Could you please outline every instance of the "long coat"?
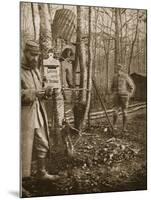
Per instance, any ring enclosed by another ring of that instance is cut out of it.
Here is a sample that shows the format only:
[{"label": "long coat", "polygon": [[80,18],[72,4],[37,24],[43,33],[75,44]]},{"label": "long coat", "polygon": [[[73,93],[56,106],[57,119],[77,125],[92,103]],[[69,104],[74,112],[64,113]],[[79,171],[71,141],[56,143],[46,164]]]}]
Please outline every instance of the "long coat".
[{"label": "long coat", "polygon": [[48,143],[49,139],[49,135],[47,117],[45,109],[43,100],[36,97],[35,91],[40,90],[42,90],[42,83],[39,71],[38,69],[34,70],[30,70],[30,68],[23,64],[21,70],[21,149],[22,163],[21,161],[22,169],[22,177],[26,177],[30,176],[31,170],[32,153],[33,149],[33,145],[35,129],[37,128],[44,127],[45,129],[45,134],[43,139],[44,143],[44,147],[48,152],[49,148]]}]

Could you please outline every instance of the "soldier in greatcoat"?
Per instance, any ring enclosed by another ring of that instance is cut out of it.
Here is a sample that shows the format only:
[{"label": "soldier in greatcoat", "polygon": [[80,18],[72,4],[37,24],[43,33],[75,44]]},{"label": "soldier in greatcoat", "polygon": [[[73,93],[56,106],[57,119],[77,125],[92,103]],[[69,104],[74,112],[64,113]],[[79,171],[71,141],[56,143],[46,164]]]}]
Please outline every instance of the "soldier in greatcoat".
[{"label": "soldier in greatcoat", "polygon": [[24,58],[21,64],[21,149],[22,163],[21,161],[22,169],[22,177],[27,177],[31,176],[31,166],[33,150],[33,144],[38,162],[38,168],[37,172],[36,177],[45,180],[56,180],[59,176],[49,174],[46,170],[46,159],[48,155],[50,149],[49,147],[50,141],[47,116],[44,103],[44,99],[49,97],[51,94],[51,87],[47,87],[45,90],[42,86],[42,82],[40,72],[38,68],[38,62],[40,51],[39,44],[35,41],[28,41],[25,46],[24,53]]}]

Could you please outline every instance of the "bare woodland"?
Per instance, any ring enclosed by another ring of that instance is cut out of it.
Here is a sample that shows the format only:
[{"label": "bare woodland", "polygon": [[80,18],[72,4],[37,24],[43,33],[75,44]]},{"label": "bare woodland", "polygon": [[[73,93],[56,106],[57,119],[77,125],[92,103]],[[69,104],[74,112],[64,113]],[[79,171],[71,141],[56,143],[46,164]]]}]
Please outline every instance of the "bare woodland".
[{"label": "bare woodland", "polygon": [[[38,65],[43,76],[42,61],[47,49],[54,48],[57,56],[60,58],[64,49],[69,46],[73,49],[74,55],[71,56],[69,62],[65,61],[61,63],[61,78],[63,86],[71,88],[72,90],[65,93],[65,98],[64,102],[65,108],[65,117],[73,127],[87,136],[71,136],[71,141],[77,143],[74,147],[75,153],[75,158],[67,158],[61,162],[63,167],[61,170],[54,165],[58,171],[62,171],[63,178],[57,183],[40,187],[34,180],[23,182],[24,186],[29,192],[25,192],[25,196],[39,196],[65,194],[100,192],[131,190],[146,189],[146,88],[146,78],[147,34],[146,30],[147,20],[147,11],[143,10],[122,8],[112,8],[81,6],[27,3],[21,3],[20,7],[21,27],[21,58],[23,55],[23,49],[27,40],[35,39],[39,41],[42,54]],[[111,94],[110,89],[115,68],[118,63],[122,63],[125,67],[125,71],[134,78],[138,77],[135,84],[137,89],[136,93],[130,103],[129,109],[130,121],[128,125],[129,131],[129,136],[123,139],[114,137],[108,129],[112,128],[111,116],[112,112]],[[66,79],[66,73],[70,74],[72,86],[70,87]],[[60,16],[55,13],[59,10],[64,10]],[[58,18],[62,27],[56,26]],[[78,87],[78,92],[73,89]],[[103,150],[107,148],[108,153]],[[68,14],[68,10],[73,12]],[[68,71],[65,71],[65,65]],[[34,185],[32,190],[32,184]]]}]

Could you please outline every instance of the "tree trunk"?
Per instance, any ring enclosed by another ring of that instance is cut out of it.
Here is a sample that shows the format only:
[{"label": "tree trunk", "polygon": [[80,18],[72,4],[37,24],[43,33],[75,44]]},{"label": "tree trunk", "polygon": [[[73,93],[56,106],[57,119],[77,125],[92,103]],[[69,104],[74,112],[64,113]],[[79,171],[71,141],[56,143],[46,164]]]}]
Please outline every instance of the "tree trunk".
[{"label": "tree trunk", "polygon": [[109,88],[109,49],[106,55],[106,92],[108,95]]},{"label": "tree trunk", "polygon": [[118,9],[119,13],[120,27],[119,29],[120,31],[119,35],[120,34],[119,44],[120,46],[120,51],[119,49],[120,54],[119,59],[122,64],[123,62],[123,37],[122,24],[123,26],[122,21],[122,17],[121,10],[119,7],[119,11]]},{"label": "tree trunk", "polygon": [[35,21],[34,10],[33,3],[31,3],[32,16],[33,20],[34,34],[34,38],[36,41],[36,26]]},{"label": "tree trunk", "polygon": [[92,32],[91,34],[92,30],[91,31],[92,27],[92,16],[91,18],[92,13],[92,9],[93,8],[89,7],[89,31],[88,46],[88,91],[89,89],[87,96],[87,101],[86,108],[84,116],[83,124],[82,128],[85,128],[87,123],[88,116],[90,108],[91,95],[92,83]]},{"label": "tree trunk", "polygon": [[[72,63],[72,78],[73,88],[77,87],[76,86],[76,82],[77,78],[76,77],[76,73],[79,61],[78,56],[79,58],[79,53],[78,48],[76,43],[75,55],[75,59]],[[74,102],[76,100],[77,96],[75,91],[73,91],[72,94],[72,101]]]},{"label": "tree trunk", "polygon": [[[111,40],[109,39],[107,40],[103,40],[104,48],[105,57],[106,69],[106,93],[108,96],[109,88],[109,66],[110,52],[110,48]],[[111,32],[113,20],[113,13],[112,11],[112,16],[109,28],[110,29],[110,33],[109,33],[111,36]]]},{"label": "tree trunk", "polygon": [[138,24],[139,16],[139,10],[137,10],[137,18],[136,29],[134,39],[132,42],[131,50],[130,53],[130,57],[128,67],[128,74],[132,73],[131,72],[131,64],[133,55],[133,51],[134,47],[137,37],[138,30],[138,26],[139,22]]},{"label": "tree trunk", "polygon": [[40,43],[42,54],[43,55],[45,55],[48,50],[48,49],[52,48],[52,37],[51,32],[50,17],[48,8],[48,4],[39,4],[39,8],[40,20]]},{"label": "tree trunk", "polygon": [[[124,62],[127,66],[127,50],[128,38],[127,40],[128,34],[128,25],[127,22],[125,26],[126,26],[125,30],[126,28],[125,33],[125,38],[126,36],[125,44],[124,57]],[[127,20],[127,14],[125,11],[125,23]]]},{"label": "tree trunk", "polygon": [[84,41],[82,41],[82,23],[81,18],[82,20],[81,11],[81,7],[79,6],[77,6],[77,40],[76,50],[78,53],[78,57],[80,69],[80,88],[83,88],[83,90],[79,92],[78,99],[78,100],[75,104],[73,110],[74,114],[75,124],[76,128],[80,129],[82,125],[84,115],[85,111],[86,103],[86,97],[87,79],[87,72],[86,63],[85,46]]},{"label": "tree trunk", "polygon": [[108,89],[109,87],[108,88],[109,78],[109,69],[108,71],[109,65],[109,50],[110,52],[109,47],[110,46],[109,41],[107,41],[103,40],[104,50],[105,55],[105,59],[106,73],[106,93],[108,93]]},{"label": "tree trunk", "polygon": [[[72,96],[73,107],[74,119],[74,127],[78,129],[80,124],[78,110],[77,111],[78,103],[78,97],[76,91],[73,91]],[[76,44],[75,59],[72,63],[72,67],[73,71],[72,69],[73,77],[72,75],[73,79],[73,88],[76,88],[76,84],[77,78],[76,73],[79,62],[79,52],[77,42]]]},{"label": "tree trunk", "polygon": [[[86,89],[87,87],[87,72],[86,63],[85,46],[84,41],[82,39],[82,10],[80,6],[77,6],[77,47],[79,51],[79,57],[80,73],[80,88],[84,88]],[[86,102],[86,90],[85,90],[84,90],[80,92],[79,96],[79,100],[84,103]]]},{"label": "tree trunk", "polygon": [[114,71],[119,61],[119,31],[118,16],[118,8],[115,8],[115,63],[114,64],[115,66]]},{"label": "tree trunk", "polygon": [[39,41],[40,31],[40,19],[38,5],[37,3],[31,3],[32,17],[33,21],[34,33],[34,39],[38,41]]}]

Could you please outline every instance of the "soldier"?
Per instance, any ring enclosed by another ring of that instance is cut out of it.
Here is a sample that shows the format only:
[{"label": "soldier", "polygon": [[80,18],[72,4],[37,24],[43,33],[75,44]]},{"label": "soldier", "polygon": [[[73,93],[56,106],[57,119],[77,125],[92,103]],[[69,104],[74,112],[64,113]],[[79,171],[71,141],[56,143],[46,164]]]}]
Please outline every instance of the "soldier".
[{"label": "soldier", "polygon": [[[58,151],[58,153],[63,154],[63,152],[65,153],[72,154],[72,149],[71,150],[70,152],[68,151],[70,147],[72,148],[72,144],[69,132],[74,132],[73,128],[69,125],[65,116],[64,103],[65,97],[65,93],[63,89],[62,91],[63,85],[62,75],[64,74],[63,72],[65,72],[65,76],[66,77],[64,77],[69,87],[72,87],[71,83],[71,79],[70,75],[71,75],[68,70],[67,66],[63,65],[58,61],[62,61],[66,59],[56,59],[55,55],[54,54],[53,49],[49,49],[46,57],[43,61],[44,69],[44,73],[46,78],[45,82],[45,86],[50,86],[53,90],[52,98],[52,102],[48,104],[47,105],[48,108],[52,103],[52,107],[50,109],[46,109],[50,112],[51,109],[52,112],[52,117],[51,115],[49,119],[51,122],[52,130],[54,137],[54,147],[55,151]],[[66,84],[65,87],[67,87]]]},{"label": "soldier", "polygon": [[134,84],[132,80],[128,75],[129,74],[124,73],[123,68],[124,67],[120,64],[118,64],[116,69],[115,71],[115,75],[114,75],[111,87],[111,92],[113,92],[113,101],[114,107],[113,122],[114,130],[118,129],[117,128],[116,125],[118,117],[119,108],[123,109],[122,110],[123,118],[123,132],[127,132],[126,128],[127,122],[127,110],[129,102],[130,97],[133,95],[135,88]]},{"label": "soldier", "polygon": [[59,178],[57,175],[51,175],[47,173],[46,168],[46,159],[48,155],[49,149],[49,134],[47,117],[45,108],[44,103],[44,98],[51,96],[51,90],[49,86],[44,90],[42,87],[42,82],[40,73],[37,65],[40,52],[39,45],[36,41],[28,41],[25,46],[24,53],[24,58],[21,65],[21,140],[22,162],[22,177],[31,177],[31,165],[33,149],[33,143],[34,145],[38,162],[38,168],[36,176],[38,178],[41,180],[55,180]]}]

